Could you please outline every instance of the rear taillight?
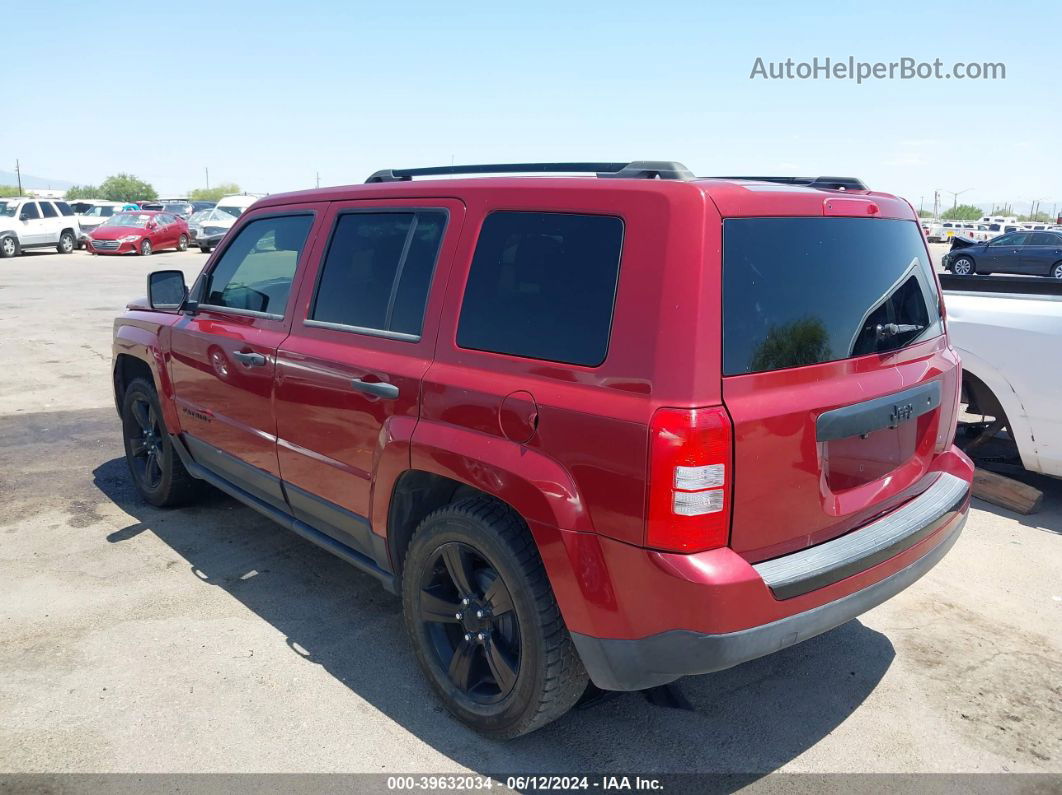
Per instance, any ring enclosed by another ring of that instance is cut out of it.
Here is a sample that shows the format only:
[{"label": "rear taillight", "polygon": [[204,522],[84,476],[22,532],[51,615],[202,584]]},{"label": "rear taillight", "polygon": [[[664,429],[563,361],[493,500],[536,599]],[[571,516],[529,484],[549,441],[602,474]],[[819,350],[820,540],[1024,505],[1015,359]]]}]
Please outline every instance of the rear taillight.
[{"label": "rear taillight", "polygon": [[696,409],[659,409],[654,413],[650,426],[649,494],[646,528],[646,546],[658,549],[683,552],[695,552],[724,546],[728,540],[731,508],[732,474],[732,438],[730,418],[722,407]]}]

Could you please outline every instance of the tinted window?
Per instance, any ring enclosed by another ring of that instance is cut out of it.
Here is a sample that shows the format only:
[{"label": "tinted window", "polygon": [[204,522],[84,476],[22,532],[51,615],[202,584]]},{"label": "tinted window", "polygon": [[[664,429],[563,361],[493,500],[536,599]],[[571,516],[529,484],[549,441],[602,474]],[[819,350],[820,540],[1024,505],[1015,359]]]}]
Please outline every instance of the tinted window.
[{"label": "tinted window", "polygon": [[439,211],[384,213],[350,213],[339,216],[323,267],[311,319],[354,327],[419,335],[428,291],[446,221],[446,213]]},{"label": "tinted window", "polygon": [[992,239],[989,245],[994,246],[1018,246],[1026,244],[1029,236],[1028,233],[1011,233]]},{"label": "tinted window", "polygon": [[53,205],[49,202],[41,202],[40,205],[44,218],[53,218],[58,217],[58,213]]},{"label": "tinted window", "polygon": [[304,246],[313,218],[308,215],[264,218],[252,221],[242,228],[230,245],[226,248],[207,280],[204,304],[282,315],[287,301],[299,256]]},{"label": "tinted window", "polygon": [[64,216],[70,216],[74,215],[74,212],[70,205],[65,202],[56,202],[56,205],[60,212]]},{"label": "tinted window", "polygon": [[935,282],[917,224],[907,221],[846,218],[753,218],[726,220],[724,226],[723,285],[724,374],[731,375],[806,365],[896,349],[941,332]]},{"label": "tinted window", "polygon": [[24,216],[28,219],[39,219],[41,216],[36,203],[32,202],[28,202],[23,205],[20,216]]},{"label": "tinted window", "polygon": [[532,212],[494,212],[485,219],[468,277],[456,341],[461,347],[594,367],[604,361],[608,347],[623,235],[623,222],[616,217]]},{"label": "tinted window", "polygon": [[1057,246],[1062,240],[1060,237],[1049,232],[1036,232],[1026,241],[1026,245],[1045,246]]}]

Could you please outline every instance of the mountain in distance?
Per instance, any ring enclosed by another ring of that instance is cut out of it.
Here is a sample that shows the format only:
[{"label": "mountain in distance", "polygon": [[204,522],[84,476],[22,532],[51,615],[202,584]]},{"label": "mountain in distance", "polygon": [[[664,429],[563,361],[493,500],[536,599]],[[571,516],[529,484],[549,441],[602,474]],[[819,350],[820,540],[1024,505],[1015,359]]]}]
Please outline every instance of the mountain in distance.
[{"label": "mountain in distance", "polygon": [[[68,188],[75,184],[69,181],[37,177],[23,172],[21,178],[23,189],[56,189],[60,190]],[[18,183],[18,178],[15,172],[11,171],[0,171],[0,185],[5,185],[16,186]]]}]

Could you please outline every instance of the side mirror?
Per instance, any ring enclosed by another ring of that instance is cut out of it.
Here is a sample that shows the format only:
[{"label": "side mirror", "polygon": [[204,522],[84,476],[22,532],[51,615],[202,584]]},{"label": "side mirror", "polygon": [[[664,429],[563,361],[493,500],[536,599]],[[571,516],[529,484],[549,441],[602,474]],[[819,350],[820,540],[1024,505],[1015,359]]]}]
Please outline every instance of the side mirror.
[{"label": "side mirror", "polygon": [[184,304],[188,296],[188,292],[183,273],[178,270],[154,271],[148,275],[148,300],[151,308],[166,311],[176,311]]},{"label": "side mirror", "polygon": [[150,231],[152,231],[156,229],[158,225],[155,221],[150,221],[146,224],[146,228]]},{"label": "side mirror", "polygon": [[24,212],[20,214],[19,219],[22,221],[26,221],[30,220],[30,217],[28,213]]}]

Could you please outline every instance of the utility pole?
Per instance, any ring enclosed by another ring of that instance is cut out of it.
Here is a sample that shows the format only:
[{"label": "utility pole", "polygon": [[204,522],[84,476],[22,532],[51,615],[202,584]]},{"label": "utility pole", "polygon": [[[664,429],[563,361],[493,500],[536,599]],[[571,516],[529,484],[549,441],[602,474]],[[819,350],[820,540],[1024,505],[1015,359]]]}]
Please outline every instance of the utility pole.
[{"label": "utility pole", "polygon": [[206,167],[204,168],[205,174],[206,190],[210,191],[209,190],[209,169],[210,168]]},{"label": "utility pole", "polygon": [[22,195],[22,188],[20,168],[20,163],[18,159],[16,159],[16,171],[19,197],[23,196]]},{"label": "utility pole", "polygon": [[320,188],[320,180],[319,171],[317,171],[316,173],[315,171],[316,183],[316,188]]},{"label": "utility pole", "polygon": [[960,191],[956,191],[946,190],[944,192],[953,194],[953,209],[957,208],[957,202],[958,196],[971,190],[974,188],[968,188]]},{"label": "utility pole", "polygon": [[940,217],[939,210],[939,206],[940,190],[935,188],[934,193],[933,202],[934,200],[933,209],[933,214],[934,218],[939,219]]},{"label": "utility pole", "polygon": [[919,214],[920,216],[923,211],[924,207],[924,196],[920,196]]}]

